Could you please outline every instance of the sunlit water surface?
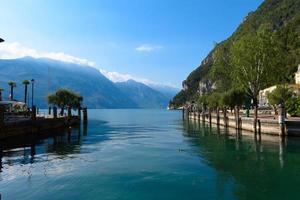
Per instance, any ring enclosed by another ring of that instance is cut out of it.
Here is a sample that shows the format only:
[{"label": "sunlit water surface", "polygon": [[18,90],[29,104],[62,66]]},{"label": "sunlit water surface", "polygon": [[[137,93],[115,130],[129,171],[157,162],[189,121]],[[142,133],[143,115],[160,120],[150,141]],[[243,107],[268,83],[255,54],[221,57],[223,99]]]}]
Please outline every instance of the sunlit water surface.
[{"label": "sunlit water surface", "polygon": [[88,126],[74,127],[69,131],[62,131],[38,138],[29,136],[7,141],[1,141],[0,155],[2,159],[0,177],[0,192],[3,200],[21,200],[32,199],[43,200],[68,199],[72,200],[81,199],[91,200],[96,199],[126,199],[130,200],[167,199],[173,200],[182,199],[300,199],[300,141],[295,138],[281,140],[277,137],[255,138],[253,134],[237,137],[235,131],[204,125],[194,122],[183,122],[179,111],[152,110],[89,110],[89,121]]}]

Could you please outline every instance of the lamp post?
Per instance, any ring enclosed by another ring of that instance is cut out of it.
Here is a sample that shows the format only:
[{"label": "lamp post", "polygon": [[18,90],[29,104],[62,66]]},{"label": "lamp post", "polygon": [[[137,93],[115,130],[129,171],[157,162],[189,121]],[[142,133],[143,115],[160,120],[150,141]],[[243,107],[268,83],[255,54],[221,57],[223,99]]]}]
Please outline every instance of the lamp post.
[{"label": "lamp post", "polygon": [[31,101],[32,99],[31,104],[33,105],[31,105],[33,108],[34,104],[34,100],[33,102],[34,96],[34,81],[36,80],[32,79],[31,81],[32,87],[32,97]]}]

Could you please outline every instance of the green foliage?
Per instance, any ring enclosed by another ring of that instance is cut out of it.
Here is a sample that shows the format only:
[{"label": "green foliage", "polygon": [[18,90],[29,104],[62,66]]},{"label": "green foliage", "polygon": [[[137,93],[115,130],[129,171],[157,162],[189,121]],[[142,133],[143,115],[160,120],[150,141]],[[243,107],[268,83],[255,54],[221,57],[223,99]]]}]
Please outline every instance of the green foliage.
[{"label": "green foliage", "polygon": [[220,106],[220,102],[221,94],[217,92],[212,92],[212,93],[208,95],[206,99],[207,99],[207,105],[211,108],[216,108]]},{"label": "green foliage", "polygon": [[16,82],[12,81],[9,81],[8,84],[10,87],[16,87]]},{"label": "green foliage", "polygon": [[30,83],[30,81],[28,80],[24,80],[23,79],[22,84],[27,85],[31,84]]},{"label": "green foliage", "polygon": [[197,103],[200,105],[207,106],[208,104],[208,96],[209,98],[208,94],[204,94],[206,95],[201,95],[198,99]]},{"label": "green foliage", "polygon": [[255,102],[259,93],[259,91],[275,83],[280,79],[281,74],[281,69],[282,64],[278,58],[282,58],[281,48],[280,44],[274,39],[272,34],[263,27],[254,34],[250,34],[246,35],[241,39],[235,42],[231,49],[230,56],[230,62],[233,67],[232,76],[234,78],[235,84],[243,87],[243,88],[254,101]]},{"label": "green foliage", "polygon": [[232,86],[231,72],[232,70],[230,65],[229,64],[229,49],[227,43],[222,43],[216,47],[213,55],[214,61],[214,63],[211,68],[209,74],[209,76],[213,82],[215,82],[217,87],[219,91],[224,91],[229,90]]},{"label": "green foliage", "polygon": [[274,106],[281,104],[285,104],[286,101],[290,99],[293,95],[293,91],[290,89],[285,85],[278,85],[275,90],[274,90],[270,93],[267,96],[269,104],[273,105]]},{"label": "green foliage", "polygon": [[[193,95],[197,92],[199,81],[209,78],[216,81],[218,91],[222,92],[228,90],[233,86],[231,80],[235,80],[235,76],[232,76],[232,67],[230,64],[229,53],[234,45],[239,41],[254,41],[248,46],[259,46],[258,52],[252,53],[256,48],[248,50],[242,47],[234,47],[238,49],[242,48],[246,51],[240,51],[240,54],[246,53],[245,58],[254,55],[250,60],[252,64],[258,60],[257,55],[266,64],[263,71],[267,72],[266,76],[262,75],[263,83],[259,83],[255,89],[251,87],[251,91],[247,90],[248,93],[257,93],[257,89],[263,89],[273,84],[279,84],[293,81],[293,76],[300,61],[300,11],[300,0],[265,0],[259,8],[254,12],[250,12],[231,37],[220,43],[211,51],[198,68],[193,71],[188,77],[185,82],[188,86],[188,90],[179,93],[174,99],[177,105],[182,105],[185,101],[189,101]],[[268,28],[268,32],[264,37],[260,37],[261,31],[261,27]],[[249,87],[243,84],[244,88]],[[239,45],[244,47],[249,45]],[[252,76],[251,80],[255,80]],[[268,57],[261,56],[268,55]],[[271,77],[275,74],[275,77]]]},{"label": "green foliage", "polygon": [[287,113],[288,113],[292,116],[298,116],[299,118],[300,114],[300,97],[296,96],[294,96],[290,98],[286,101],[286,105],[285,105]]},{"label": "green foliage", "polygon": [[246,96],[245,92],[240,89],[232,89],[228,91],[223,93],[221,97],[221,101],[220,101],[222,106],[227,106],[231,108],[234,108],[236,106],[242,106],[245,102]]},{"label": "green foliage", "polygon": [[83,97],[76,93],[72,91],[65,89],[59,89],[59,90],[52,94],[49,94],[48,97],[48,103],[51,104],[55,105],[61,108],[70,107],[74,109],[76,109],[80,106],[82,101],[83,101]]}]

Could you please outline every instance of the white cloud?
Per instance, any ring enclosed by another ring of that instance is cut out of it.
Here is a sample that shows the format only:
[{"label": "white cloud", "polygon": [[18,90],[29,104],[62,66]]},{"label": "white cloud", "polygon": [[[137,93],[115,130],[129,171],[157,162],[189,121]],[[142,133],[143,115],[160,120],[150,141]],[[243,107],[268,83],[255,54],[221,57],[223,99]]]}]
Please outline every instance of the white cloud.
[{"label": "white cloud", "polygon": [[95,66],[94,62],[89,61],[86,59],[79,58],[62,52],[40,52],[34,49],[24,46],[21,44],[17,42],[9,43],[5,42],[0,45],[0,58],[5,59],[12,59],[24,57],[29,56],[35,58],[47,58],[61,61],[83,65]]},{"label": "white cloud", "polygon": [[100,69],[100,72],[110,80],[114,82],[122,82],[130,80],[134,80],[138,82],[140,82],[146,84],[150,84],[155,83],[152,81],[147,79],[135,77],[129,74],[124,74],[117,72],[110,72],[103,69]]},{"label": "white cloud", "polygon": [[133,76],[129,74],[124,74],[117,72],[110,72],[103,69],[100,69],[100,72],[106,77],[113,82],[126,82],[124,81],[133,80],[142,83],[151,87],[154,86],[163,86],[175,88],[177,89],[178,87],[170,83],[160,83],[147,79]]},{"label": "white cloud", "polygon": [[164,46],[156,45],[144,44],[142,45],[141,45],[135,48],[136,51],[141,52],[152,52],[156,50],[164,48],[162,47]]}]

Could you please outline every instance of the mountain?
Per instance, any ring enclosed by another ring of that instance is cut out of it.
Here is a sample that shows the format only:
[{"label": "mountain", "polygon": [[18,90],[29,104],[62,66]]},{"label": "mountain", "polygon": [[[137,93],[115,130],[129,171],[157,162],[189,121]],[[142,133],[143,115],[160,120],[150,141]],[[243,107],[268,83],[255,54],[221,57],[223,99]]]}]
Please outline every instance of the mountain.
[{"label": "mountain", "polygon": [[158,91],[163,94],[170,100],[181,90],[175,87],[170,86],[161,84],[153,84],[151,83],[146,85],[153,89],[157,91]]},{"label": "mountain", "polygon": [[36,59],[29,57],[18,59],[0,60],[0,87],[5,89],[3,96],[8,98],[9,92],[9,88],[7,82],[11,80],[17,82],[17,86],[15,89],[15,98],[19,100],[23,100],[24,86],[20,83],[25,79],[35,79],[34,99],[36,105],[43,108],[47,107],[46,98],[48,93],[52,92],[60,88],[68,88],[80,93],[84,98],[84,104],[90,108],[134,108],[138,106],[122,91],[112,82],[105,77],[96,69],[91,67],[68,63],[47,59]]},{"label": "mountain", "polygon": [[127,94],[132,101],[140,108],[166,108],[169,102],[172,97],[168,97],[168,96],[142,83],[134,81],[135,80],[129,80],[125,82],[117,82],[116,84],[119,89]]},{"label": "mountain", "polygon": [[[41,108],[45,108],[48,106],[46,97],[50,93],[55,91],[60,88],[65,88],[70,89],[81,94],[84,98],[83,104],[90,108],[166,108],[169,102],[174,95],[171,89],[159,87],[163,92],[154,89],[144,84],[130,80],[126,82],[118,83],[114,83],[108,79],[95,68],[92,67],[43,58],[37,59],[30,57],[23,57],[25,58],[13,59],[0,59],[0,88],[4,88],[5,90],[3,94],[4,99],[8,99],[10,90],[7,83],[12,80],[16,82],[17,86],[14,90],[14,98],[22,101],[24,98],[24,87],[21,81],[35,79],[34,92],[34,104]],[[30,95],[29,102],[31,105],[31,97]],[[29,91],[31,95],[31,88],[30,86]]]},{"label": "mountain", "polygon": [[172,99],[172,104],[178,107],[185,103],[187,101],[193,100],[197,93],[199,82],[204,82],[210,79],[209,75],[212,67],[215,61],[213,56],[218,48],[230,49],[230,48],[234,42],[244,37],[248,34],[256,31],[260,26],[267,25],[272,28],[273,33],[277,36],[283,45],[285,50],[289,56],[283,58],[286,64],[285,68],[287,80],[292,82],[294,71],[295,73],[300,62],[300,0],[265,0],[258,8],[255,12],[250,12],[237,29],[230,37],[216,45],[216,46],[201,63],[199,67],[190,73],[188,77],[183,82],[183,89]]}]

